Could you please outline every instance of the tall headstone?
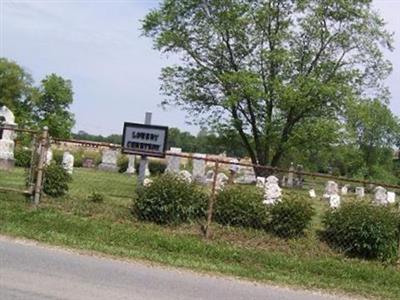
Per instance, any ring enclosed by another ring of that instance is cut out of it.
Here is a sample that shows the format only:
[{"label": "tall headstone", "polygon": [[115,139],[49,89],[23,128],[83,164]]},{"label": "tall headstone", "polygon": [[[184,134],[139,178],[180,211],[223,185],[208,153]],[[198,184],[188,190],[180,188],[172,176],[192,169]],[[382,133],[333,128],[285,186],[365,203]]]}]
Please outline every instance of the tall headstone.
[{"label": "tall headstone", "polygon": [[50,148],[47,150],[46,157],[46,164],[47,166],[50,165],[50,164],[53,159],[53,152]]},{"label": "tall headstone", "polygon": [[98,168],[101,170],[105,171],[109,171],[114,172],[118,171],[117,161],[118,157],[118,152],[114,150],[110,149],[107,149],[103,151],[102,156],[102,161]]},{"label": "tall headstone", "polygon": [[135,166],[135,155],[128,155],[128,167],[126,171],[127,174],[135,174],[136,171]]},{"label": "tall headstone", "polygon": [[386,189],[380,186],[379,186],[375,188],[374,193],[374,203],[380,205],[384,205],[388,204],[387,197],[387,193]]},{"label": "tall headstone", "polygon": [[281,198],[282,194],[281,189],[279,186],[279,180],[276,176],[270,176],[266,178],[265,183],[265,188],[264,199],[263,203],[269,205],[281,201]]},{"label": "tall headstone", "polygon": [[74,163],[74,157],[71,153],[67,152],[66,151],[63,155],[63,159],[62,164],[63,168],[67,171],[68,174],[72,174],[73,173]]},{"label": "tall headstone", "polygon": [[291,165],[289,169],[288,177],[287,182],[287,187],[293,187],[294,183],[294,173],[295,169],[293,163],[291,163]]},{"label": "tall headstone", "polygon": [[355,191],[357,198],[364,198],[365,194],[365,190],[364,187],[356,187]]},{"label": "tall headstone", "polygon": [[329,204],[331,208],[337,208],[340,206],[341,200],[339,193],[338,185],[336,182],[332,181],[328,181],[325,187],[325,189],[323,197],[324,199],[328,200]]},{"label": "tall headstone", "polygon": [[[6,130],[0,129],[0,170],[10,170],[15,166],[14,152],[15,144],[14,140],[16,136],[15,132],[11,130]],[[0,108],[0,127],[16,128],[17,124],[15,122],[15,118],[13,114],[5,105]]]},{"label": "tall headstone", "polygon": [[[172,173],[174,174],[178,174],[180,170],[180,165],[181,157],[177,156],[169,155],[167,155],[167,165],[166,172]],[[172,153],[178,154],[182,152],[182,150],[181,148],[171,147],[169,152]]]},{"label": "tall headstone", "polygon": [[205,174],[206,166],[206,162],[204,159],[206,158],[206,154],[196,153],[195,153],[193,157],[193,164],[192,177],[193,181],[195,181],[201,183],[205,183],[207,179],[206,178]]}]

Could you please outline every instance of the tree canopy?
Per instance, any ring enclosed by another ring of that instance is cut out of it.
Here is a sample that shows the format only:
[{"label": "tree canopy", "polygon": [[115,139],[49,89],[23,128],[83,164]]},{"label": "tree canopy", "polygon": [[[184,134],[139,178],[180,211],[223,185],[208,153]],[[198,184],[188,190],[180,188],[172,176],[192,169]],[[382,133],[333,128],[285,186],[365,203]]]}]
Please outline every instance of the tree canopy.
[{"label": "tree canopy", "polygon": [[[265,0],[261,1],[227,0],[164,0],[157,9],[152,10],[144,19],[142,28],[144,35],[153,39],[155,48],[165,53],[176,53],[181,59],[181,63],[163,68],[161,76],[162,83],[161,90],[166,97],[164,104],[178,105],[208,125],[223,125],[236,130],[253,163],[279,165],[287,152],[296,143],[305,140],[296,138],[296,134],[315,125],[314,130],[325,120],[340,125],[350,100],[378,99],[385,104],[389,95],[383,81],[391,71],[391,64],[383,57],[382,48],[392,50],[392,35],[385,28],[383,19],[371,9],[371,0]],[[318,134],[332,134],[336,126],[331,124],[325,128],[331,131]]]}]

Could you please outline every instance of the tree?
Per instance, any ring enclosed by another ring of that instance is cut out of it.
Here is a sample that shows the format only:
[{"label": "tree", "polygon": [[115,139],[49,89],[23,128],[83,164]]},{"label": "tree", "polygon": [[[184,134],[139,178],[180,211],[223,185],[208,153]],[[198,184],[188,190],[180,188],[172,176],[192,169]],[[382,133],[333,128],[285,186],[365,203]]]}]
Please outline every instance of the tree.
[{"label": "tree", "polygon": [[376,177],[374,173],[381,175],[385,168],[386,172],[391,169],[394,156],[394,147],[399,144],[400,138],[400,120],[394,116],[389,107],[384,103],[376,99],[371,99],[362,101],[354,101],[348,105],[346,113],[346,124],[349,135],[349,142],[353,144],[362,154],[365,165],[364,178],[371,178]]},{"label": "tree", "polygon": [[62,138],[66,138],[70,137],[72,128],[75,122],[73,114],[69,110],[70,105],[73,103],[73,94],[71,81],[63,79],[63,78],[55,74],[51,74],[41,81],[41,85],[38,90],[38,95],[35,99],[34,106],[34,114],[37,124],[42,127],[46,125],[49,129],[49,134],[54,137]]},{"label": "tree", "polygon": [[32,86],[33,81],[31,75],[29,74],[21,67],[14,62],[6,59],[7,58],[0,58],[0,106],[7,106],[14,114],[16,118],[16,122],[21,125],[30,124],[31,115],[30,114],[32,107],[31,98],[33,89]]},{"label": "tree", "polygon": [[181,57],[182,63],[164,68],[161,75],[162,84],[161,89],[166,97],[164,104],[178,105],[206,124],[223,124],[235,129],[240,136],[253,163],[277,166],[287,151],[294,133],[305,121],[321,118],[340,119],[348,99],[355,98],[360,99],[372,94],[383,98],[389,96],[382,82],[391,71],[391,64],[383,57],[382,48],[392,49],[392,35],[385,30],[383,21],[371,8],[371,0],[270,0],[256,1],[234,0],[164,0],[158,8],[150,12],[144,19],[142,28],[144,35],[153,39],[155,48],[166,53],[176,53]]}]

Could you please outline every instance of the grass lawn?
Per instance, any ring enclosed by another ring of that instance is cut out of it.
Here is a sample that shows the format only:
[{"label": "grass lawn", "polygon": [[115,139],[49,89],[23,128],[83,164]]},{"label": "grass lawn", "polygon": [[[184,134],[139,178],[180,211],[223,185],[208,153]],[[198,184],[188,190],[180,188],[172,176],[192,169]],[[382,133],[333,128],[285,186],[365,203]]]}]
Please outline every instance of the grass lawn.
[{"label": "grass lawn", "polygon": [[[290,240],[280,239],[258,230],[249,230],[213,225],[213,237],[209,240],[202,239],[198,223],[176,227],[165,227],[136,221],[129,210],[135,195],[135,178],[121,174],[105,173],[92,170],[76,169],[68,197],[57,199],[45,199],[36,209],[21,195],[10,193],[0,193],[0,233],[11,236],[33,239],[46,243],[80,249],[95,251],[118,257],[140,259],[177,267],[182,267],[200,271],[224,274],[265,282],[301,287],[322,289],[384,299],[400,299],[400,267],[392,265],[384,265],[379,262],[345,258],[331,250],[311,233],[302,238]],[[24,174],[17,168],[11,179],[0,172],[0,186],[6,186]],[[91,202],[87,197],[94,192],[104,194],[104,201],[100,203]],[[316,200],[315,204],[317,211],[323,212],[324,204]],[[314,226],[320,226],[318,217],[314,222]]]}]

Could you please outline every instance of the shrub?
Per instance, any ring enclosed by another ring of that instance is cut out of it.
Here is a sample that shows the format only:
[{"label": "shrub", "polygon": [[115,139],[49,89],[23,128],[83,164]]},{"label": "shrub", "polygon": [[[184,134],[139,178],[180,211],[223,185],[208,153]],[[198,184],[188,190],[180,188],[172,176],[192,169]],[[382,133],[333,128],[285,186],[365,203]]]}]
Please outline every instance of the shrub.
[{"label": "shrub", "polygon": [[394,259],[398,256],[399,236],[399,229],[400,225],[399,216],[391,207],[376,206],[365,201],[352,201],[343,204],[339,209],[326,212],[323,222],[325,227],[323,234],[324,239],[333,247],[351,256],[356,256],[362,258],[388,260]]},{"label": "shrub", "polygon": [[297,237],[303,235],[305,230],[311,222],[314,212],[313,208],[309,200],[303,196],[292,196],[290,197],[286,196],[279,202],[269,207],[271,219],[267,229],[280,237],[289,238]]},{"label": "shrub", "polygon": [[129,159],[126,155],[122,155],[120,156],[119,157],[117,163],[119,173],[125,173],[127,171],[129,164]]},{"label": "shrub", "polygon": [[95,203],[100,203],[104,201],[104,195],[100,193],[96,192],[92,192],[88,197],[88,200]]},{"label": "shrub", "polygon": [[151,174],[154,175],[158,175],[164,173],[167,166],[166,167],[166,162],[162,160],[150,160],[149,163],[149,169]]},{"label": "shrub", "polygon": [[54,150],[53,153],[53,160],[54,160],[56,164],[61,165],[63,160],[63,151],[59,150]]},{"label": "shrub", "polygon": [[31,163],[32,151],[31,149],[27,149],[22,147],[16,147],[14,154],[15,160],[15,165],[18,167],[29,168]]},{"label": "shrub", "polygon": [[69,189],[68,183],[73,179],[61,166],[55,163],[51,163],[48,167],[46,167],[44,176],[45,176],[43,188],[44,193],[50,196],[54,197],[58,197],[63,196],[67,193]]},{"label": "shrub", "polygon": [[217,195],[214,212],[214,219],[218,224],[255,228],[264,228],[268,222],[267,220],[268,216],[267,207],[262,203],[263,199],[263,191],[259,188],[244,186],[229,186]]},{"label": "shrub", "polygon": [[195,184],[189,184],[182,179],[176,176],[168,174],[165,174],[155,178],[151,185],[142,188],[138,190],[138,198],[134,205],[134,212],[140,220],[145,220],[154,222],[160,224],[178,224],[195,220],[203,216],[205,212],[208,196],[201,188]]}]

